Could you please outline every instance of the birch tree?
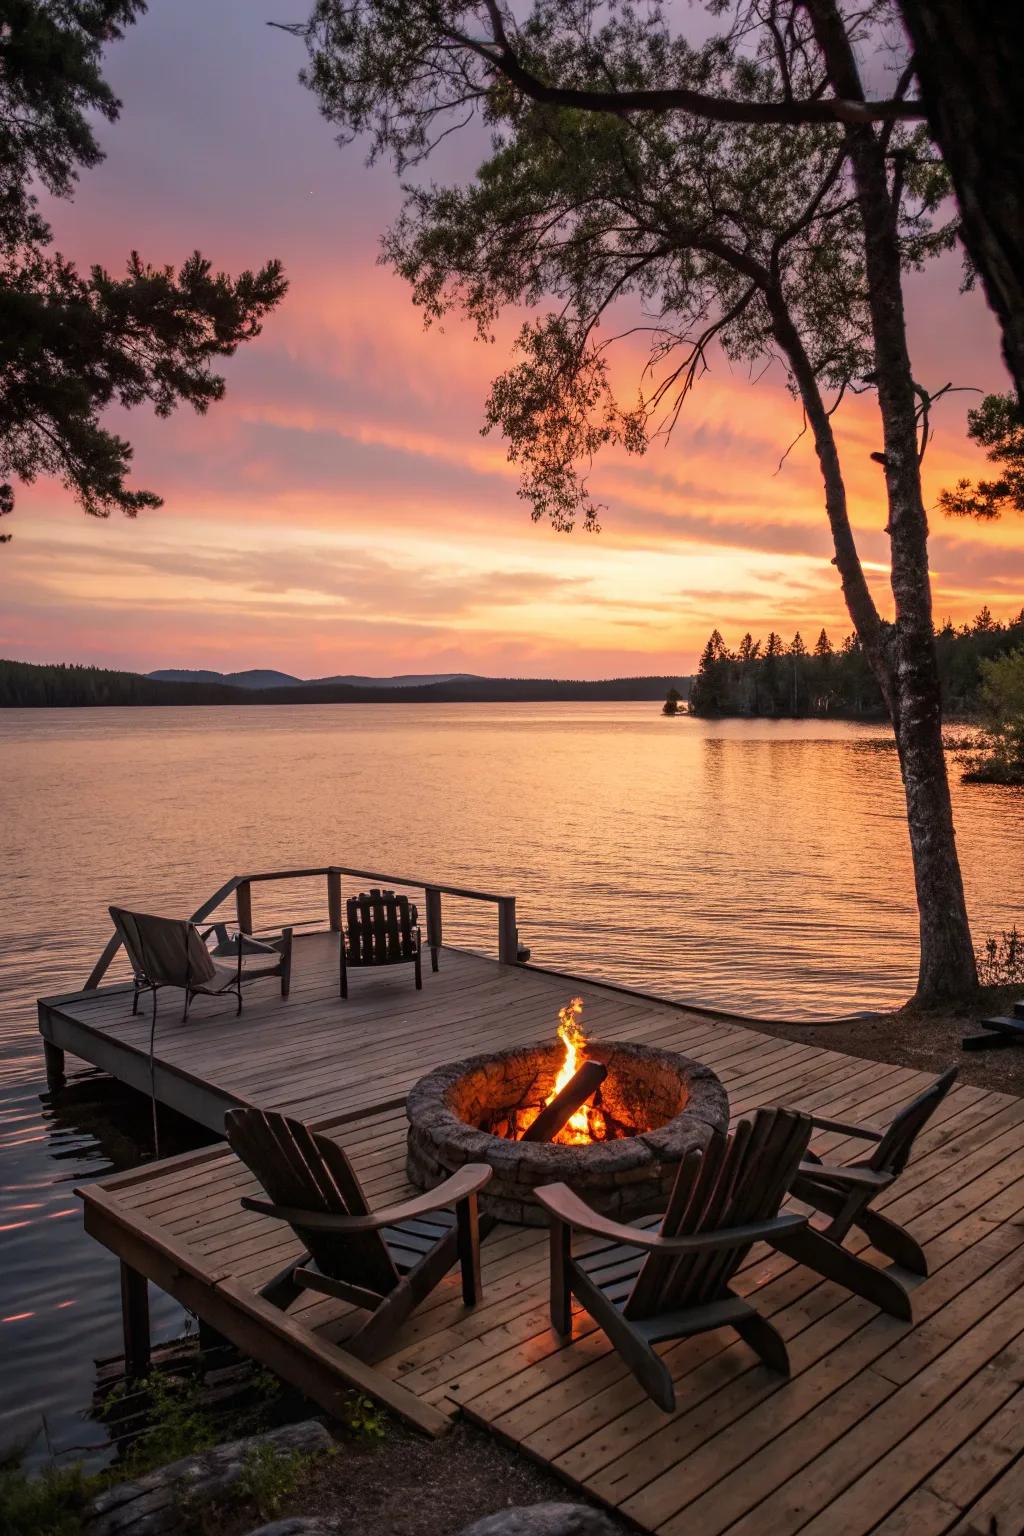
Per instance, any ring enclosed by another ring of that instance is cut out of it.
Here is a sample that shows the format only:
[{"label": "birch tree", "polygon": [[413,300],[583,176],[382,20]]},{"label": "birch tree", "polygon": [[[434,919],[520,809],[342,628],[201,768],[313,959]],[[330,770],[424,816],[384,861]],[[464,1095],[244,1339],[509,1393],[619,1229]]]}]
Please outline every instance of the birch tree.
[{"label": "birch tree", "polygon": [[[949,187],[910,93],[914,77],[888,2],[848,8],[834,0],[715,0],[720,29],[711,39],[689,41],[658,6],[538,0],[525,12],[495,0],[468,4],[371,0],[320,0],[302,32],[311,58],[304,77],[343,140],[368,135],[372,156],[389,155],[407,179],[404,211],[384,242],[385,256],[408,281],[428,321],[458,310],[487,338],[503,310],[525,309],[513,364],[495,379],[485,410],[486,428],[502,431],[533,515],[563,530],[599,526],[602,509],[589,494],[589,468],[603,448],[641,455],[654,436],[672,433],[714,347],[755,369],[779,359],[813,440],[839,580],[857,636],[892,718],[905,791],[922,941],[917,997],[929,1002],[973,991],[976,971],[956,849],[944,754],[919,459],[931,400],[911,371],[903,312],[902,274],[951,244],[956,230],[938,212]],[[893,620],[885,619],[867,579],[851,524],[833,417],[849,390],[874,389],[879,406]],[[490,152],[468,185],[438,187],[416,170],[443,138],[478,118],[491,129]],[[893,81],[888,95],[874,98],[865,87],[858,58],[885,43]],[[635,389],[626,398],[612,389],[612,355],[634,356],[642,344]]]}]

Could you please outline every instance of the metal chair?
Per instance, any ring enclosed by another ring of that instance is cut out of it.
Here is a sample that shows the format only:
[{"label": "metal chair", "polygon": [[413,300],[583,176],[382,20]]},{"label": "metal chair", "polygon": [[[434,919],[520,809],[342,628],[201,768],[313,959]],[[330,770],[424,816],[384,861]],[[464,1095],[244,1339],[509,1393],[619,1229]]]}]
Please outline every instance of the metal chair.
[{"label": "metal chair", "polygon": [[[289,996],[293,930],[285,928],[280,939],[267,943],[242,933],[229,934],[225,925],[216,923],[203,932],[191,921],[142,914],[111,906],[110,915],[124,943],[133,971],[133,1014],[137,1014],[140,994],[147,990],[152,993],[154,1022],[156,1015],[156,995],[159,989],[169,986],[184,990],[183,1022],[187,1017],[192,998],[197,995],[219,996],[232,993],[237,999],[236,1016],[242,1011],[242,983],[268,976],[281,976],[281,997]],[[216,963],[204,940],[212,933],[219,935],[215,954],[234,956],[236,963],[231,969]],[[274,956],[274,963],[242,968],[246,956]]]}]

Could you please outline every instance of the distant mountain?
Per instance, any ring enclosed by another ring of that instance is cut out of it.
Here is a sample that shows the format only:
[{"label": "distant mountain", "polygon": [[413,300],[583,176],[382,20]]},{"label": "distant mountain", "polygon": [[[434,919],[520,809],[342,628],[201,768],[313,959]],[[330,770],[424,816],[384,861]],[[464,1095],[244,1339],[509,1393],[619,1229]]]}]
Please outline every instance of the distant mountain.
[{"label": "distant mountain", "polygon": [[[77,665],[39,665],[0,659],[0,708],[11,707],[270,705],[420,703],[599,701],[663,701],[670,686],[686,698],[690,683],[689,677],[651,676],[589,681],[560,679],[490,678],[446,674],[443,680],[373,679],[368,687],[339,680],[303,683],[295,678],[280,686],[233,685],[216,673],[173,673],[145,676]],[[288,674],[251,672],[233,675],[238,678],[277,677]]]},{"label": "distant mountain", "polygon": [[409,688],[453,681],[479,680],[474,674],[407,674],[391,677],[374,677],[359,675],[340,675],[308,680],[273,670],[254,669],[226,674],[209,670],[161,669],[145,674],[152,681],[182,683],[216,684],[248,689],[262,689],[290,687],[324,687],[339,686],[365,688]]},{"label": "distant mountain", "polygon": [[163,669],[146,674],[149,680],[158,682],[215,684],[248,689],[258,689],[300,686],[303,680],[280,671],[255,669],[226,674],[211,670]]},{"label": "distant mountain", "polygon": [[392,684],[383,679],[374,680],[373,686],[356,686],[340,682],[309,683],[298,689],[266,689],[245,699],[259,704],[306,703],[455,703],[552,702],[561,700],[590,701],[664,701],[669,688],[674,686],[684,699],[689,695],[690,677],[653,676],[597,680],[469,677],[434,682],[425,682],[413,687]]},{"label": "distant mountain", "polygon": [[306,681],[303,686],[318,687],[338,685],[365,688],[413,688],[442,683],[468,681],[488,681],[478,675],[462,673],[444,673],[442,674],[406,674],[390,677],[375,677],[356,675],[340,675]]}]

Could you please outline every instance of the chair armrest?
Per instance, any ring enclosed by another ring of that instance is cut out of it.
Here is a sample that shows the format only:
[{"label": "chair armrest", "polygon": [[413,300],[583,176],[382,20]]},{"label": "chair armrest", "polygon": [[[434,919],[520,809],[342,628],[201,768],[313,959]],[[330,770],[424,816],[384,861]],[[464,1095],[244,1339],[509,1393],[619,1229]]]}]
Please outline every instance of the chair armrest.
[{"label": "chair armrest", "polygon": [[434,1189],[400,1204],[360,1216],[309,1211],[298,1207],[280,1206],[262,1199],[242,1197],[241,1204],[244,1209],[285,1221],[294,1227],[343,1235],[372,1232],[418,1216],[428,1214],[472,1196],[489,1181],[492,1171],[488,1165],[468,1164]]},{"label": "chair armrest", "polygon": [[[399,1204],[372,1213],[372,1221],[375,1227],[389,1226],[443,1209],[448,1206],[456,1204],[474,1195],[487,1184],[494,1171],[486,1164],[467,1164],[434,1189]],[[367,1218],[355,1218],[358,1222]]]},{"label": "chair armrest", "polygon": [[875,1130],[850,1123],[812,1115],[811,1119],[812,1125],[815,1129],[833,1132],[875,1142],[881,1142],[884,1134]]},{"label": "chair armrest", "polygon": [[893,1182],[893,1177],[890,1173],[880,1172],[862,1167],[845,1167],[806,1162],[802,1162],[799,1166],[796,1177],[852,1189],[859,1188],[881,1190]]},{"label": "chair armrest", "polygon": [[240,930],[232,933],[226,933],[224,924],[216,924],[199,935],[205,940],[213,932],[218,932],[218,942],[210,952],[215,958],[256,957],[266,955],[272,955],[280,959],[292,943],[292,929],[288,927],[283,928],[279,938],[264,941]]},{"label": "chair armrest", "polygon": [[658,1233],[636,1228],[603,1216],[593,1210],[565,1184],[557,1183],[538,1187],[535,1196],[554,1218],[582,1231],[649,1252],[687,1254],[739,1246],[805,1226],[809,1218],[795,1213],[737,1226],[666,1238]]}]

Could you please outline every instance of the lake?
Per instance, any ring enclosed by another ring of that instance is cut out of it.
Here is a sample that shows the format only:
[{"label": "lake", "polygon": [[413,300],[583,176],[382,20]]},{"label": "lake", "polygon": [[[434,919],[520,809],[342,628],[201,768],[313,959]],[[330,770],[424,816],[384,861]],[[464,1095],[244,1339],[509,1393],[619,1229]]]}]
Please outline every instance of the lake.
[{"label": "lake", "polygon": [[[885,728],[836,722],[666,720],[654,704],[430,705],[0,711],[0,891],[0,1060],[0,1445],[29,1440],[33,1457],[101,1446],[103,1433],[82,1415],[92,1391],[93,1359],[120,1350],[116,1261],[83,1234],[74,1184],[137,1162],[148,1131],[146,1103],[69,1059],[69,1087],[52,1103],[42,1078],[34,998],[82,985],[109,934],[109,902],[186,916],[236,872],[339,863],[517,895],[521,937],[541,965],[590,973],[678,999],[751,1015],[807,1020],[882,1008],[903,1000],[914,987],[917,916],[897,760]],[[961,856],[976,942],[1020,921],[1024,899],[1024,800],[1016,790],[953,785]],[[324,918],[323,883],[256,887],[256,927],[290,917]],[[492,910],[445,900],[445,941],[494,952]],[[181,1312],[153,1295],[155,1333],[180,1331]],[[172,1150],[202,1139],[180,1123]]]}]

